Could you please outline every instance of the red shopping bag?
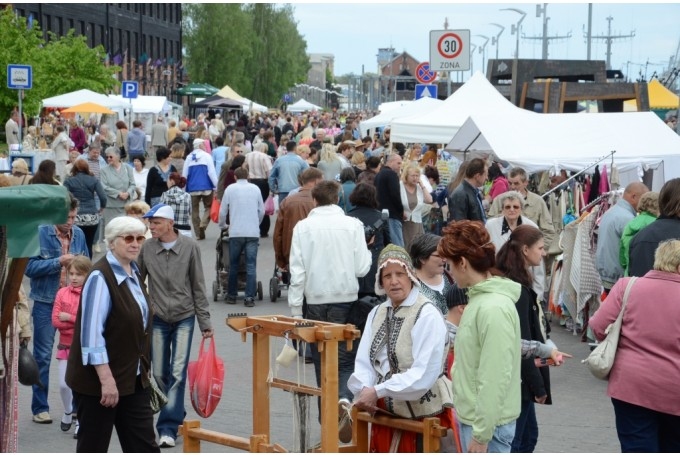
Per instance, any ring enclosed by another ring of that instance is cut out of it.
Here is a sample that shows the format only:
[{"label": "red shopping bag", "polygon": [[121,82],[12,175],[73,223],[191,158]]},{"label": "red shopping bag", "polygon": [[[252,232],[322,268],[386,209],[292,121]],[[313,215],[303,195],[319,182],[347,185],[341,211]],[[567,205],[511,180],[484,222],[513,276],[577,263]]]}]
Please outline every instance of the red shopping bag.
[{"label": "red shopping bag", "polygon": [[210,208],[210,216],[211,220],[215,223],[219,223],[219,217],[220,205],[221,205],[220,201],[218,201],[216,197],[214,197]]},{"label": "red shopping bag", "polygon": [[201,342],[198,360],[189,362],[188,369],[188,373],[191,403],[196,412],[202,417],[206,418],[212,415],[216,408],[221,398],[225,373],[223,360],[216,355],[214,338],[210,338],[210,346],[207,351],[204,349],[205,337]]}]

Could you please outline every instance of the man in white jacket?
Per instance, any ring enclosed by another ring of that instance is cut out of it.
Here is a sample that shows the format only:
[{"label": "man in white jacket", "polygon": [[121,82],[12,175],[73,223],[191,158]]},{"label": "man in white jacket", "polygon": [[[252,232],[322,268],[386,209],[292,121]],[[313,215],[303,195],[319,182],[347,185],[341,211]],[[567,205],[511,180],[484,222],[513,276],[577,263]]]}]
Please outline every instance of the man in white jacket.
[{"label": "man in white jacket", "polygon": [[[334,181],[322,181],[311,190],[316,206],[306,218],[298,222],[293,230],[289,264],[291,279],[288,294],[288,301],[293,317],[303,317],[303,299],[306,299],[306,312],[304,316],[308,319],[342,324],[346,323],[351,306],[358,298],[358,278],[367,275],[372,262],[371,253],[367,246],[363,225],[358,219],[346,216],[338,204],[340,185]],[[353,371],[356,349],[348,352],[345,343],[338,343],[338,375],[339,397],[342,404],[349,404],[353,397],[347,386],[347,382]],[[320,357],[316,345],[312,345],[312,356],[318,385],[320,385]]]}]

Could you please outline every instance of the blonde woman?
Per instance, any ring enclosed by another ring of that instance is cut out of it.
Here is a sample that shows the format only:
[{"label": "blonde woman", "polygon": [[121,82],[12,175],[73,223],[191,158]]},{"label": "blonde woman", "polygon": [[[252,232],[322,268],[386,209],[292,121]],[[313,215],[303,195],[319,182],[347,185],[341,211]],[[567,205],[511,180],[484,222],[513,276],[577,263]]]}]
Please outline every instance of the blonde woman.
[{"label": "blonde woman", "polygon": [[125,205],[125,215],[135,218],[141,221],[147,228],[144,234],[146,239],[150,239],[153,236],[148,228],[148,220],[143,218],[143,215],[150,211],[151,207],[145,202],[141,200],[135,200]]},{"label": "blonde woman", "polygon": [[408,252],[414,239],[418,236],[424,233],[422,218],[422,212],[426,205],[432,203],[432,197],[430,193],[426,191],[423,184],[420,179],[421,174],[420,169],[417,163],[408,163],[402,169],[400,184],[400,188],[401,200],[404,211],[402,228],[405,247]]},{"label": "blonde woman", "polygon": [[357,178],[357,179],[362,172],[366,170],[366,158],[364,152],[360,151],[355,151],[350,160],[350,164],[351,164]]},{"label": "blonde woman", "polygon": [[342,163],[336,153],[334,145],[328,144],[324,144],[321,149],[319,162],[318,163],[317,168],[323,172],[324,176],[324,180],[335,180],[342,170]]}]

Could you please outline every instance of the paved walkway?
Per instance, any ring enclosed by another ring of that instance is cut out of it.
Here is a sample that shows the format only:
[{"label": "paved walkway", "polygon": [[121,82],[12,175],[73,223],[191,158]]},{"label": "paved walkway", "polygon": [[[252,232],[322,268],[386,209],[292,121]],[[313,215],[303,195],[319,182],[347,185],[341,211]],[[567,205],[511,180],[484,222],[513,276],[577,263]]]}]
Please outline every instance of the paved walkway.
[{"label": "paved walkway", "polygon": [[[588,354],[588,346],[561,327],[553,327],[553,339],[562,350],[573,354],[575,358],[562,367],[551,369],[551,380],[554,405],[550,406],[536,405],[540,432],[537,452],[619,452],[620,448],[616,435],[612,405],[606,394],[606,382],[595,379],[579,361]],[[258,278],[264,286],[264,301],[256,301],[255,308],[244,308],[242,300],[236,305],[228,305],[223,301],[211,302],[211,317],[216,330],[217,352],[224,360],[226,372],[223,396],[215,413],[208,419],[199,418],[192,407],[187,393],[186,401],[187,418],[201,420],[202,427],[248,438],[252,431],[252,384],[251,337],[243,344],[239,334],[227,327],[225,321],[228,313],[241,312],[256,315],[290,314],[283,291],[283,298],[272,304],[268,298],[268,284],[273,272],[273,251],[271,238],[261,239],[258,257]],[[52,363],[50,379],[49,401],[54,424],[39,425],[32,422],[30,409],[31,389],[22,385],[19,400],[19,448],[21,452],[46,453],[75,452],[75,441],[72,437],[73,430],[67,433],[61,432],[58,423],[62,410],[59,394],[56,361]],[[278,390],[271,390],[271,440],[290,450],[294,448],[293,404],[291,394]],[[200,242],[208,292],[210,292],[215,275],[215,247],[218,230],[214,224],[207,229],[207,239]],[[299,375],[305,383],[314,384],[313,366],[302,363],[278,370],[277,375],[285,379],[293,379]],[[312,445],[320,441],[316,405],[312,402]],[[204,443],[201,449],[205,452],[241,452],[230,448]],[[114,431],[110,447],[110,452],[121,452],[120,446]],[[196,358],[201,336],[195,331],[192,359]],[[283,346],[277,339],[272,349],[275,357]],[[182,442],[179,438],[177,448],[162,450],[166,452],[182,452]]]}]

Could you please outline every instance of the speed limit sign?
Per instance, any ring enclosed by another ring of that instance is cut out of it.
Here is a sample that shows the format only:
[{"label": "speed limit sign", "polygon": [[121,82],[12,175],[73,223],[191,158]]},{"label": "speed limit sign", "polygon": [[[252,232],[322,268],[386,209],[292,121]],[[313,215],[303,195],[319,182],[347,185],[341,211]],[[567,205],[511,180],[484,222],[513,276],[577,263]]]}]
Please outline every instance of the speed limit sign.
[{"label": "speed limit sign", "polygon": [[430,32],[430,68],[434,71],[464,71],[470,69],[470,30],[434,30]]}]

